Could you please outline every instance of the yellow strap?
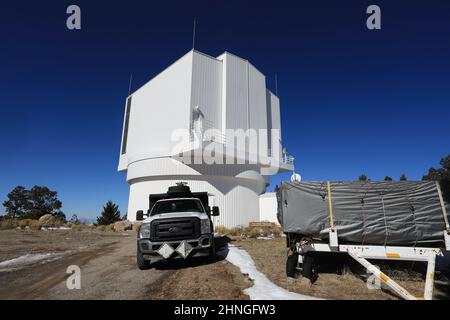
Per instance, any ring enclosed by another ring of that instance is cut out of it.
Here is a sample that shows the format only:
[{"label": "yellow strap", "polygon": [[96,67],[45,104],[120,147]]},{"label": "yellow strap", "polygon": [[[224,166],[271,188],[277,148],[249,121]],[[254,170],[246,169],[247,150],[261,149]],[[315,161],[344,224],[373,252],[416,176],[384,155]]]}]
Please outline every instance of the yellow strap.
[{"label": "yellow strap", "polygon": [[327,181],[328,199],[329,208],[330,224],[331,229],[334,229],[333,213],[332,206],[332,200],[331,189],[331,185],[329,181]]}]

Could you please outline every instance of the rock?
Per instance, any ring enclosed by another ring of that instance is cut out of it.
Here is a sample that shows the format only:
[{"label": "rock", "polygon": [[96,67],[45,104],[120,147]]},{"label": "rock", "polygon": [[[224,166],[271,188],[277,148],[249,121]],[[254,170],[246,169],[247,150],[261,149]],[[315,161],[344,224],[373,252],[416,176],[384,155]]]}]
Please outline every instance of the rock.
[{"label": "rock", "polygon": [[52,215],[50,214],[45,214],[39,218],[39,223],[43,226],[54,226],[57,222],[58,219]]},{"label": "rock", "polygon": [[128,230],[132,230],[133,225],[132,224],[130,221],[126,220],[124,221],[118,221],[114,223],[114,227],[113,227],[115,232],[122,232]]}]

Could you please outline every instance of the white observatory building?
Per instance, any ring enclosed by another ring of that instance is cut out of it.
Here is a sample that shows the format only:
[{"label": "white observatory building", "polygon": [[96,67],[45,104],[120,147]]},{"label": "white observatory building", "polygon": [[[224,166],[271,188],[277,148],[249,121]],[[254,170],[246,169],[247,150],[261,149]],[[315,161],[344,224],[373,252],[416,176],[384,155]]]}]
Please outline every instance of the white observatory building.
[{"label": "white observatory building", "polygon": [[294,171],[293,159],[281,145],[280,105],[278,97],[267,89],[265,76],[248,61],[226,52],[216,58],[191,50],[147,83],[127,97],[126,102],[118,171],[125,171],[130,188],[128,207],[128,219],[134,222],[137,210],[149,210],[149,195],[165,193],[168,187],[178,182],[187,182],[192,192],[208,192],[210,205],[219,206],[220,216],[214,217],[216,225],[233,227],[260,220],[260,195],[264,194],[269,180],[269,176],[281,172]]}]

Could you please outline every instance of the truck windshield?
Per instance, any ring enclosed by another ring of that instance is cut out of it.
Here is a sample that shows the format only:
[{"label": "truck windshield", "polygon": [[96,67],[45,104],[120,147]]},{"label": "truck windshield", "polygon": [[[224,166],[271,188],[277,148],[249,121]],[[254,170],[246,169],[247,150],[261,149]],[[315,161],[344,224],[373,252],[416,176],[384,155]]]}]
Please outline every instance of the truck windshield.
[{"label": "truck windshield", "polygon": [[158,201],[154,206],[151,212],[152,217],[154,215],[167,213],[188,212],[200,212],[200,213],[204,212],[201,202],[199,200],[189,199],[184,199],[180,200]]}]

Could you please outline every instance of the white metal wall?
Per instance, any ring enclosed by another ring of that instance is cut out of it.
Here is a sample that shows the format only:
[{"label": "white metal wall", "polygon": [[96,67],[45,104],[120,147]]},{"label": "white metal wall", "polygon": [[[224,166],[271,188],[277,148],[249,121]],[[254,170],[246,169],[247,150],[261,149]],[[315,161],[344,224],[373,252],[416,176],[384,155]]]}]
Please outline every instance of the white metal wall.
[{"label": "white metal wall", "polygon": [[[183,177],[195,175],[202,176],[212,176],[216,175],[220,176],[237,177],[248,177],[248,179],[257,181],[263,184],[264,182],[263,178],[258,176],[260,167],[257,165],[245,164],[232,164],[228,165],[224,164],[216,164],[212,165],[202,164],[197,165],[193,164],[188,165],[184,164],[179,161],[169,157],[157,158],[141,160],[132,163],[128,165],[127,176],[127,181],[131,184],[135,180],[145,177],[149,177],[171,175]],[[254,175],[245,174],[249,172],[254,172]]]},{"label": "white metal wall", "polygon": [[216,129],[222,130],[222,61],[216,59],[195,51],[194,50],[193,57],[192,86],[191,107],[199,106],[205,117],[206,129],[209,126]]},{"label": "white metal wall", "polygon": [[[281,149],[280,145],[281,133],[280,108],[279,98],[267,89],[267,99],[266,99],[268,106],[267,108],[270,113],[270,121],[271,129],[276,129],[280,131],[271,131],[269,134],[270,141],[269,145],[272,150],[276,150],[275,149],[274,143],[278,144],[279,148],[279,155],[281,158]],[[274,156],[274,154],[271,155]]]},{"label": "white metal wall", "polygon": [[[263,129],[267,129],[267,118],[266,95],[266,87],[265,76],[249,63],[247,63],[248,67],[248,73],[249,81],[248,85],[249,97],[249,120],[250,128],[257,130]],[[259,154],[267,156],[267,147],[266,143],[267,139],[264,135],[264,149],[258,147]]]},{"label": "white metal wall", "polygon": [[274,192],[270,192],[260,195],[259,199],[260,203],[260,221],[267,221],[274,222],[278,224],[277,213],[277,204],[276,193]]},{"label": "white metal wall", "polygon": [[247,61],[228,53],[224,55],[226,71],[226,79],[225,77],[226,85],[225,91],[226,97],[226,129],[242,129],[247,130],[249,125],[248,116],[248,78]]},{"label": "white metal wall", "polygon": [[[172,132],[176,129],[183,129],[188,130],[190,122],[190,105],[192,70],[192,61],[193,53],[191,51],[170,66],[142,87],[132,94],[131,108],[128,131],[127,152],[120,157],[127,159],[152,156],[154,157],[170,155],[173,148],[176,143],[171,141]],[[120,170],[126,169],[127,162],[122,158]]]},{"label": "white metal wall", "polygon": [[[238,179],[215,177],[204,177],[205,180],[192,180],[182,179],[187,182],[193,192],[207,192],[211,194],[210,200],[212,201],[211,205],[219,206],[220,210],[220,216],[214,218],[215,225],[220,225],[231,228],[240,225],[246,225],[250,222],[259,220],[259,195],[254,189],[254,185],[244,183]],[[137,182],[130,184],[130,190],[128,212],[128,219],[134,222],[136,215],[136,210],[142,210],[147,211],[149,206],[149,195],[152,194],[166,192],[168,187],[181,180],[175,177],[165,177],[164,179],[152,180]],[[224,193],[220,190],[226,189],[230,191]]]}]

